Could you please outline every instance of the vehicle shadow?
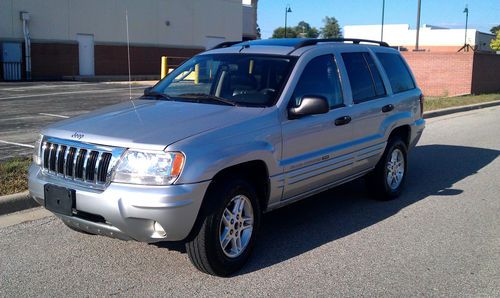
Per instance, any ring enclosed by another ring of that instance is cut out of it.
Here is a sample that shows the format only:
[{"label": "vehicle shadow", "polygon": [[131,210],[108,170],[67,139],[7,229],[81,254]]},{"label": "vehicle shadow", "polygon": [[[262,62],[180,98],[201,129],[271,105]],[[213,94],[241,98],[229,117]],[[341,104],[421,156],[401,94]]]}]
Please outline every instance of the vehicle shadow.
[{"label": "vehicle shadow", "polygon": [[[237,275],[241,275],[259,270],[287,260],[330,242],[357,232],[381,221],[395,214],[405,207],[424,199],[431,195],[454,196],[464,191],[452,188],[454,184],[467,177],[474,174],[487,165],[500,155],[500,151],[480,148],[446,145],[425,145],[418,146],[411,151],[407,178],[404,192],[398,199],[385,202],[373,200],[364,185],[364,179],[359,179],[347,184],[319,194],[264,215],[258,241],[251,259],[247,264]],[[185,251],[180,245],[171,243],[164,246],[170,249]]]}]

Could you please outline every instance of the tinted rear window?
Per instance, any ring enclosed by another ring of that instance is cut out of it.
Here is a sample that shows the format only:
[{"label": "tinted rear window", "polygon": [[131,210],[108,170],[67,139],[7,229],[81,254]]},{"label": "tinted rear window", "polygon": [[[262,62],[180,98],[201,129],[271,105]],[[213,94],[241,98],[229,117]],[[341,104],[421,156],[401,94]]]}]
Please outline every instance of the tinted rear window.
[{"label": "tinted rear window", "polygon": [[342,56],[348,75],[352,91],[353,101],[357,103],[380,97],[386,94],[384,86],[380,75],[371,56],[366,52],[354,52],[352,53],[343,53]]},{"label": "tinted rear window", "polygon": [[401,55],[396,54],[386,53],[378,53],[376,54],[384,69],[389,79],[393,92],[394,93],[398,93],[413,89],[416,87],[407,67],[400,56]]}]

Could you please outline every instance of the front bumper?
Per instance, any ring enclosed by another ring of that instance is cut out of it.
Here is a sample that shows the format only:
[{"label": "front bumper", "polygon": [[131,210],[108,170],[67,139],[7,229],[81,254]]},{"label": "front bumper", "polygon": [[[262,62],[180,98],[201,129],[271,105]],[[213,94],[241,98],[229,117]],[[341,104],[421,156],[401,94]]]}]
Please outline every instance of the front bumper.
[{"label": "front bumper", "polygon": [[[29,170],[29,191],[32,198],[44,207],[44,185],[48,183],[70,188],[76,190],[76,212],[72,217],[59,214],[55,214],[68,225],[93,234],[98,234],[125,240],[131,239],[143,242],[176,241],[185,239],[189,234],[195,222],[204,196],[210,181],[191,184],[160,186],[148,186],[112,183],[104,190],[93,190],[74,185],[64,179],[41,174],[40,166],[32,165]],[[165,237],[155,232],[154,225],[155,220],[163,227],[166,233]],[[93,215],[84,217],[78,215],[81,213]],[[101,220],[92,220],[97,217]]]}]

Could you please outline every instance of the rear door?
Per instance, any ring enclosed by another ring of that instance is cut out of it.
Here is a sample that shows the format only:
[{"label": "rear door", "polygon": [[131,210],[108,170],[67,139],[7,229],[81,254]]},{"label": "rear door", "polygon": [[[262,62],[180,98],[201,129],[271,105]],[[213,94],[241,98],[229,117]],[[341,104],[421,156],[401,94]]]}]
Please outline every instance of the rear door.
[{"label": "rear door", "polygon": [[345,72],[350,86],[352,97],[352,105],[350,110],[352,133],[351,131],[352,147],[356,160],[353,166],[353,173],[359,173],[368,170],[374,167],[384,150],[385,146],[384,133],[385,133],[384,122],[385,118],[392,113],[393,106],[390,99],[385,85],[372,53],[365,47],[358,46],[355,50],[342,52],[341,55]]}]

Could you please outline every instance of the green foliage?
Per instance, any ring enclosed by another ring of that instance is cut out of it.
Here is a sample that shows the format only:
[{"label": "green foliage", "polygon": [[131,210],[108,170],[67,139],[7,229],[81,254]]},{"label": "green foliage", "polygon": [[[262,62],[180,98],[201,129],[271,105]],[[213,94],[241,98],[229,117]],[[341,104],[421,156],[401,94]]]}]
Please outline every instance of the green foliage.
[{"label": "green foliage", "polygon": [[[283,27],[277,27],[273,32],[272,38],[285,38],[285,28]],[[298,37],[298,34],[293,27],[287,27],[287,32],[286,37],[289,38],[293,38]]]},{"label": "green foliage", "polygon": [[319,35],[319,31],[317,28],[313,27],[310,26],[310,24],[304,21],[300,21],[297,26],[294,27],[294,30],[297,32],[298,36],[298,37],[311,38],[317,38]]},{"label": "green foliage", "polygon": [[321,28],[321,34],[322,38],[341,38],[342,36],[338,22],[335,17],[330,17],[326,16],[323,20],[324,25],[325,26]]},{"label": "green foliage", "polygon": [[[293,26],[287,27],[287,38],[297,38],[295,37],[304,38],[317,38],[320,34],[319,30],[315,27],[311,27],[310,24],[304,21],[300,21],[296,26]],[[284,27],[279,27],[275,29],[273,33],[272,38],[284,38],[285,36],[284,32]]]},{"label": "green foliage", "polygon": [[498,26],[493,26],[490,30],[491,33],[493,34],[497,34],[497,33],[500,29],[500,25],[496,25]]},{"label": "green foliage", "polygon": [[496,34],[496,38],[491,41],[490,46],[493,50],[498,51],[500,51],[500,30],[497,30]]},{"label": "green foliage", "polygon": [[257,23],[256,28],[256,39],[260,40],[261,38],[261,30],[259,25]]},{"label": "green foliage", "polygon": [[[297,37],[304,38],[318,38],[321,34],[321,37],[326,38],[338,38],[342,37],[339,24],[335,17],[330,17],[326,16],[323,20],[325,26],[319,30],[308,23],[304,21],[300,21],[296,26],[287,27],[287,38],[293,38]],[[273,33],[272,38],[285,38],[285,31],[284,27],[277,27]]]}]

